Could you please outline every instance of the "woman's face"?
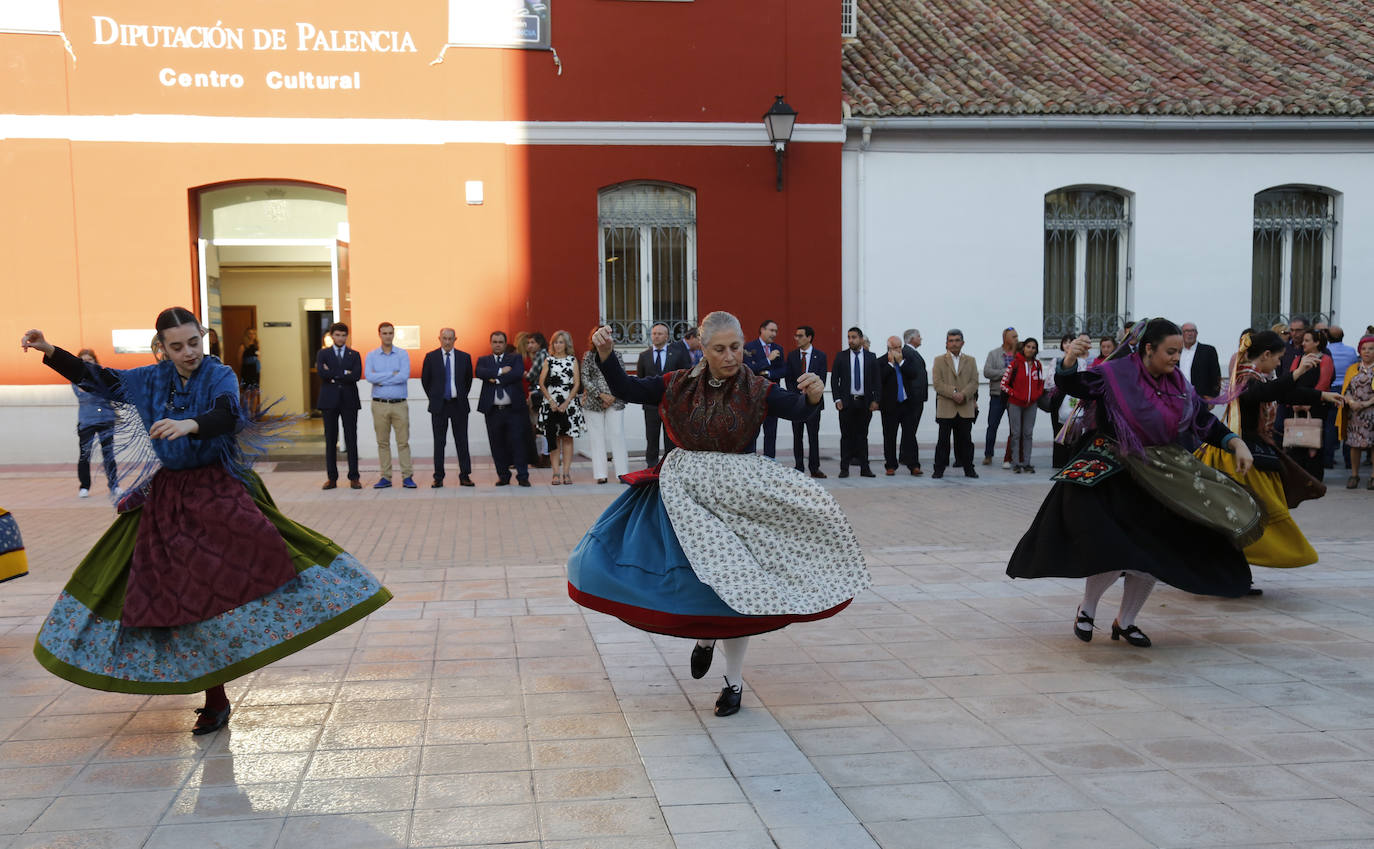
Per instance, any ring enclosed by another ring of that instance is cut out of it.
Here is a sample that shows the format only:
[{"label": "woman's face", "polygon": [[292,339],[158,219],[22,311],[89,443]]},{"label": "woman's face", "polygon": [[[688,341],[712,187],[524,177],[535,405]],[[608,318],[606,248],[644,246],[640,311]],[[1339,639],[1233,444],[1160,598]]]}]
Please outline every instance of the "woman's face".
[{"label": "woman's face", "polygon": [[1366,342],[1360,345],[1359,352],[1361,359],[1364,364],[1369,364],[1374,363],[1374,342]]},{"label": "woman's face", "polygon": [[1038,357],[1038,343],[1034,341],[1029,341],[1022,345],[1021,352],[1024,358],[1028,360],[1033,360]]},{"label": "woman's face", "polygon": [[1167,336],[1156,346],[1148,346],[1144,359],[1144,363],[1149,373],[1157,377],[1171,373],[1175,370],[1178,364],[1183,344],[1183,338],[1181,334]]},{"label": "woman's face", "polygon": [[1105,339],[1100,342],[1100,355],[1104,358],[1110,357],[1116,349],[1116,344],[1115,340]]},{"label": "woman's face", "polygon": [[1304,354],[1314,353],[1318,352],[1319,348],[1318,340],[1313,332],[1305,332],[1302,337],[1301,347]]},{"label": "woman's face", "polygon": [[743,337],[736,331],[718,331],[707,339],[703,347],[705,360],[712,375],[717,378],[733,377],[739,370],[742,358]]},{"label": "woman's face", "polygon": [[194,323],[188,323],[161,331],[160,336],[161,345],[166,355],[174,364],[181,377],[189,377],[199,366],[203,357],[201,329]]},{"label": "woman's face", "polygon": [[564,337],[561,334],[554,337],[550,342],[551,352],[555,357],[562,357],[566,355],[566,345]]},{"label": "woman's face", "polygon": [[88,353],[80,355],[80,359],[87,363],[95,363],[96,361],[95,357]]}]

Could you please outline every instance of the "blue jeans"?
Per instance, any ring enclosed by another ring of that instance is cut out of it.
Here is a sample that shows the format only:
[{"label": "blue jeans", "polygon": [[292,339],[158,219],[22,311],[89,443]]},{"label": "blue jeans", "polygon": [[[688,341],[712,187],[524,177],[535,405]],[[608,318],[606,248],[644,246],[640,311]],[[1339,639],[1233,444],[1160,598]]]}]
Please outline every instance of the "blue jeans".
[{"label": "blue jeans", "polygon": [[994,451],[998,428],[1007,408],[1005,397],[1000,394],[990,395],[988,421],[985,445],[985,457],[990,458],[994,455]]}]

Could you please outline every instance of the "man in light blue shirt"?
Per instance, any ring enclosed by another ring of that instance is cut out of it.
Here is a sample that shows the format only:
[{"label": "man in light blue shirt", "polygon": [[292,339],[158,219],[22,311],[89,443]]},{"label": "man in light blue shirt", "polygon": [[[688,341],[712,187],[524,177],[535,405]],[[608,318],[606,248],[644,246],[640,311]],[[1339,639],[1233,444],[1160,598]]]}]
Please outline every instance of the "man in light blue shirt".
[{"label": "man in light blue shirt", "polygon": [[382,346],[369,352],[365,358],[364,376],[372,385],[371,409],[377,441],[380,465],[380,477],[373,487],[379,489],[392,487],[391,431],[395,431],[397,450],[405,488],[416,488],[409,445],[409,419],[407,399],[407,386],[410,375],[410,364],[407,352],[394,346],[395,327],[391,322],[382,322],[377,329]]}]

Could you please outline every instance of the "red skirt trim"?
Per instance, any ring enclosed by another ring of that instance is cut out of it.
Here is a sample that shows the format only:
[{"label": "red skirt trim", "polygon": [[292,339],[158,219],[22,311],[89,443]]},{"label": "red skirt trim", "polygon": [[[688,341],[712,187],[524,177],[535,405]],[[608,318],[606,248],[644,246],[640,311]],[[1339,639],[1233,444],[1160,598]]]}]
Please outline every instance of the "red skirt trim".
[{"label": "red skirt trim", "polygon": [[713,616],[685,615],[653,610],[617,602],[584,593],[569,583],[568,588],[569,597],[581,606],[614,616],[632,627],[652,633],[695,639],[727,639],[767,633],[797,622],[816,621],[834,616],[850,604],[851,598],[828,609],[810,614],[786,614],[755,616]]}]

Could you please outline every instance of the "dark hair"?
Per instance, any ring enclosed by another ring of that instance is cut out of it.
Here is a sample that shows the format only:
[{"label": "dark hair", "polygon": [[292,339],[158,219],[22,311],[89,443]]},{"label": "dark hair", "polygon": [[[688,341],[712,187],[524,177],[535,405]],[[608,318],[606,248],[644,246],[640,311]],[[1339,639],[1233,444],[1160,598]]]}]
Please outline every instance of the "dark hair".
[{"label": "dark hair", "polygon": [[813,327],[808,325],[798,325],[795,330],[802,332],[810,339],[814,339],[815,331]]},{"label": "dark hair", "polygon": [[1148,322],[1140,335],[1137,345],[1137,353],[1143,359],[1145,355],[1145,348],[1147,344],[1157,349],[1164,339],[1176,335],[1181,335],[1181,329],[1173,322],[1163,318],[1155,318]]},{"label": "dark hair", "polygon": [[541,332],[535,331],[529,337],[534,339],[540,349],[546,349],[548,345],[546,338]]},{"label": "dark hair", "polygon": [[760,323],[759,328],[760,331],[764,330],[769,324],[776,324],[777,322],[771,319],[766,319]]},{"label": "dark hair", "polygon": [[387,327],[392,327],[394,330],[394,324],[388,321],[384,321],[378,324],[378,332]]},{"label": "dark hair", "polygon": [[1067,334],[1067,333],[1061,336],[1060,343],[1061,349],[1065,343],[1072,342],[1076,337],[1072,334]]},{"label": "dark hair", "polygon": [[327,332],[331,334],[337,331],[349,332],[348,326],[342,322],[336,322],[330,325]]},{"label": "dark hair", "polygon": [[187,324],[193,324],[199,332],[203,334],[204,330],[196,316],[188,310],[182,307],[172,307],[162,311],[158,316],[155,325],[158,340],[161,342],[163,331]]},{"label": "dark hair", "polygon": [[1117,341],[1116,337],[1112,335],[1107,335],[1099,338],[1099,345],[1106,342],[1110,342],[1116,345]]},{"label": "dark hair", "polygon": [[1034,337],[1028,337],[1025,339],[1020,340],[1019,344],[1023,353],[1024,347],[1028,344],[1035,344],[1038,353],[1040,346],[1038,340]]},{"label": "dark hair", "polygon": [[88,354],[92,357],[93,361],[98,365],[98,358],[96,352],[90,348],[83,348],[77,353],[77,357],[81,358]]},{"label": "dark hair", "polygon": [[506,332],[498,330],[490,333],[489,336],[489,341],[495,337],[499,335],[505,340],[507,337]]},{"label": "dark hair", "polygon": [[857,326],[853,326],[847,329],[847,333],[857,333],[862,338],[864,335],[863,331]]},{"label": "dark hair", "polygon": [[1301,331],[1303,337],[1311,335],[1317,344],[1318,351],[1325,353],[1327,351],[1328,339],[1327,335],[1325,331],[1307,327]]},{"label": "dark hair", "polygon": [[1343,342],[1345,334],[1343,329],[1339,326],[1329,326],[1326,332],[1329,341],[1339,343]]},{"label": "dark hair", "polygon": [[1302,322],[1304,330],[1310,327],[1311,323],[1306,316],[1299,315],[1295,315],[1290,318],[1288,323],[1291,331],[1293,322]]},{"label": "dark hair", "polygon": [[1248,359],[1253,360],[1265,353],[1278,353],[1286,350],[1286,343],[1279,334],[1271,330],[1264,330],[1257,332],[1252,332],[1250,336],[1250,344],[1246,355]]},{"label": "dark hair", "polygon": [[699,333],[698,329],[694,324],[685,330],[682,339],[693,339],[698,337]]}]

